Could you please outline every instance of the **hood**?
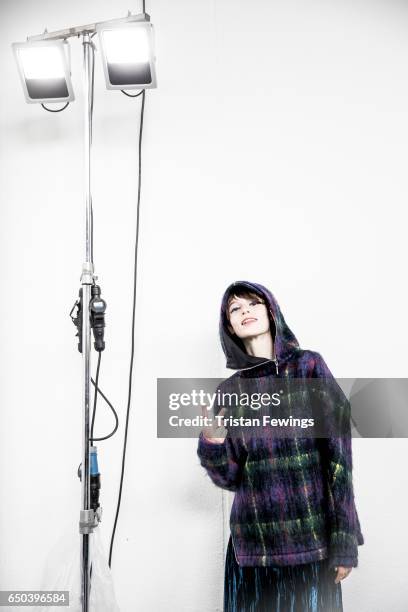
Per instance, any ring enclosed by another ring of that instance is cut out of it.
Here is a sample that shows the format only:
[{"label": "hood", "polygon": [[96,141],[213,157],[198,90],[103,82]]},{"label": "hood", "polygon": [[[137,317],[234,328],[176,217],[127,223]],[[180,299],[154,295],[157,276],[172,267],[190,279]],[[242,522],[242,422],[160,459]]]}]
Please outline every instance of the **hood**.
[{"label": "hood", "polygon": [[247,281],[235,281],[226,290],[222,299],[219,329],[221,344],[226,357],[226,367],[235,370],[245,369],[257,365],[266,361],[265,357],[258,357],[247,354],[243,344],[236,335],[231,335],[227,327],[228,321],[226,308],[228,299],[230,295],[243,286],[249,290],[254,292],[263,297],[268,310],[271,323],[271,332],[274,337],[275,355],[279,363],[286,361],[292,353],[300,348],[297,339],[286,323],[277,301],[273,295],[267,288],[260,284]]}]

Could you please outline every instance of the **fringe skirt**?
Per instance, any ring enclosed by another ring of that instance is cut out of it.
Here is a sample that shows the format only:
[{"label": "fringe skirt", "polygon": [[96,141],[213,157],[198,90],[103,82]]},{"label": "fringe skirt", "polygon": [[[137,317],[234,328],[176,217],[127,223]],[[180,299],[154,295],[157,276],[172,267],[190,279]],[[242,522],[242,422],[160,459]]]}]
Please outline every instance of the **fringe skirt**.
[{"label": "fringe skirt", "polygon": [[225,562],[224,593],[224,612],[343,612],[341,583],[335,584],[336,571],[330,567],[328,559],[292,566],[242,567],[237,564],[230,535]]}]

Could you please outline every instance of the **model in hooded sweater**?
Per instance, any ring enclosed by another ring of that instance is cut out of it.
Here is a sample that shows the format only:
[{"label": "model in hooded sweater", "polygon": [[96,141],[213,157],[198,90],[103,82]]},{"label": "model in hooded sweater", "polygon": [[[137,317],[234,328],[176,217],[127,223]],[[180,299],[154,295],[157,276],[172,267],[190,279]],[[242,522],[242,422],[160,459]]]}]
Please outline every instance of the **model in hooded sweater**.
[{"label": "model in hooded sweater", "polygon": [[[325,378],[332,382],[333,393],[327,397],[328,415],[336,411],[348,425],[342,435],[322,439],[308,438],[276,439],[269,442],[231,436],[215,417],[212,425],[201,430],[197,452],[201,463],[216,486],[235,492],[230,521],[231,532],[225,563],[224,590],[224,612],[328,612],[342,610],[341,582],[358,563],[357,547],[364,543],[354,499],[352,476],[351,438],[349,426],[350,405],[319,353],[301,349],[295,336],[288,326],[273,294],[263,285],[246,281],[237,281],[228,287],[222,299],[220,321],[220,340],[227,359],[227,367],[237,371],[217,388],[227,393],[241,388],[246,383],[259,390],[265,390],[268,382],[291,378]],[[214,407],[214,415],[224,416],[226,410],[218,405]],[[203,408],[203,416],[208,416],[207,410]]]}]

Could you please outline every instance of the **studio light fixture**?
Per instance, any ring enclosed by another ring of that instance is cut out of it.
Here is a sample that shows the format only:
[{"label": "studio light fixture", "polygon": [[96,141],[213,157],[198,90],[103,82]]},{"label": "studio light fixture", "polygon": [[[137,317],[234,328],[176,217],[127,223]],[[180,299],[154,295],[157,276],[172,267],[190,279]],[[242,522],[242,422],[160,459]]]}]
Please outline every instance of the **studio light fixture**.
[{"label": "studio light fixture", "polygon": [[19,43],[13,43],[12,46],[25,96],[27,103],[64,102],[69,102],[75,100],[70,76],[69,55],[69,45],[67,41],[55,40]]},{"label": "studio light fixture", "polygon": [[153,26],[149,21],[131,22],[126,23],[121,22],[116,24],[108,23],[99,24],[96,28],[99,38],[102,54],[106,85],[107,89],[119,89],[152,88],[156,87],[156,78],[154,48],[154,37]]},{"label": "studio light fixture", "polygon": [[156,60],[154,48],[154,30],[147,12],[140,15],[129,15],[124,18],[91,24],[50,33],[46,31],[41,35],[29,37],[26,42],[15,42],[12,46],[25,97],[28,103],[68,103],[75,100],[71,79],[69,37],[81,35],[85,32],[98,35],[107,90],[144,89],[157,88],[156,69]]}]

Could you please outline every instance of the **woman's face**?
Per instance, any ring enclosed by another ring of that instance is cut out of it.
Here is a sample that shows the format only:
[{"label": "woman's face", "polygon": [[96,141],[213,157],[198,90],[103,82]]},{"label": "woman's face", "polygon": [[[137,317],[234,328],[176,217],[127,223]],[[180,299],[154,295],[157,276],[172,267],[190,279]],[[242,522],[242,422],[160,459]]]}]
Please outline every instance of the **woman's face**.
[{"label": "woman's face", "polygon": [[227,312],[230,322],[229,329],[231,333],[235,333],[240,338],[250,338],[270,331],[270,324],[267,309],[263,299],[257,296],[249,296],[232,296],[229,301]]}]

